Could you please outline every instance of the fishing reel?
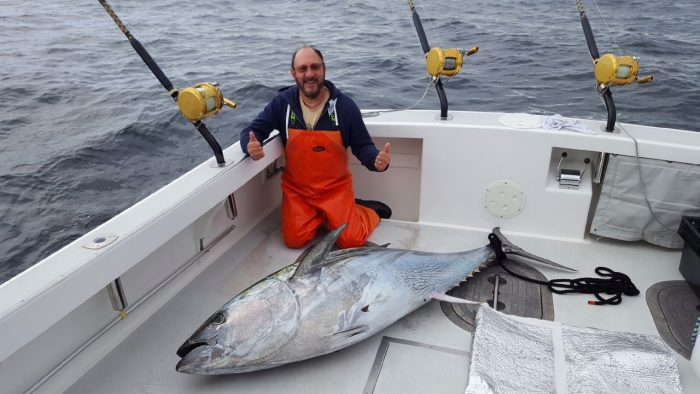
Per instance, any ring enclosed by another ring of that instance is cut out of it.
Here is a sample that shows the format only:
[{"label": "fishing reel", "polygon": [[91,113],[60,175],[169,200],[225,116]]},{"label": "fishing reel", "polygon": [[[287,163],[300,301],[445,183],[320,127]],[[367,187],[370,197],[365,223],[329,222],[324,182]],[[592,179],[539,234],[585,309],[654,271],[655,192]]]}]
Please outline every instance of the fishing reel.
[{"label": "fishing reel", "polygon": [[464,56],[470,56],[478,52],[479,48],[475,47],[468,50],[461,50],[453,48],[444,49],[437,47],[432,47],[426,54],[426,69],[429,75],[434,78],[441,76],[453,76],[457,74],[461,71]]},{"label": "fishing reel", "polygon": [[[127,38],[133,48],[141,58],[168,93],[178,104],[179,109],[185,118],[192,122],[195,127],[205,139],[213,151],[218,165],[223,167],[226,163],[221,146],[202,121],[206,117],[218,113],[224,105],[235,108],[236,104],[232,101],[225,98],[216,83],[201,83],[197,85],[179,90],[175,89],[172,83],[143,46],[131,33],[107,2],[107,0],[100,0],[100,3],[122,32]],[[232,200],[229,195],[229,206]]]},{"label": "fishing reel", "polygon": [[616,56],[612,54],[605,54],[594,60],[594,73],[596,80],[601,87],[606,88],[612,85],[628,85],[636,81],[639,84],[647,83],[653,81],[653,76],[649,75],[641,78],[637,77],[639,69],[638,61],[633,56]]},{"label": "fishing reel", "polygon": [[178,91],[177,102],[179,109],[185,118],[194,123],[200,121],[209,116],[217,114],[222,108],[225,105],[236,109],[236,103],[224,97],[217,83],[201,83],[191,87],[183,88]]}]

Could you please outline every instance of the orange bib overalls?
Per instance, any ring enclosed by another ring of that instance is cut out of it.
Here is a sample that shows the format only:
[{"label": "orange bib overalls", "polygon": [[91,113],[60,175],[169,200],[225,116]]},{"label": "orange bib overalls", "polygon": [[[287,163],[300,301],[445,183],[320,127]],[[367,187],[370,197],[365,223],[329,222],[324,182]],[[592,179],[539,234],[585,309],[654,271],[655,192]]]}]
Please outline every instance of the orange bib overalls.
[{"label": "orange bib overalls", "polygon": [[381,219],[373,210],[355,204],[352,176],[348,168],[348,153],[343,144],[340,131],[325,131],[288,128],[285,169],[282,178],[282,228],[284,241],[290,247],[297,248],[302,247],[313,239],[319,226],[326,220],[330,231],[347,222],[347,227],[341,234],[336,243],[342,248],[362,246]]}]

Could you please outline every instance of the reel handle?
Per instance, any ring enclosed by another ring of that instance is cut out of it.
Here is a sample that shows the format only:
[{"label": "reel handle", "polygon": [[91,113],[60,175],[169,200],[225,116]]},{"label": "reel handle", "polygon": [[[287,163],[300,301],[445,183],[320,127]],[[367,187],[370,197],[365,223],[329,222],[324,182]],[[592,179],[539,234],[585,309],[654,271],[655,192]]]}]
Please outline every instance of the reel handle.
[{"label": "reel handle", "polygon": [[653,75],[648,75],[641,78],[638,78],[637,81],[638,84],[644,84],[652,82],[654,79]]},{"label": "reel handle", "polygon": [[233,109],[237,108],[237,103],[224,97],[223,99],[223,103],[227,106]]}]

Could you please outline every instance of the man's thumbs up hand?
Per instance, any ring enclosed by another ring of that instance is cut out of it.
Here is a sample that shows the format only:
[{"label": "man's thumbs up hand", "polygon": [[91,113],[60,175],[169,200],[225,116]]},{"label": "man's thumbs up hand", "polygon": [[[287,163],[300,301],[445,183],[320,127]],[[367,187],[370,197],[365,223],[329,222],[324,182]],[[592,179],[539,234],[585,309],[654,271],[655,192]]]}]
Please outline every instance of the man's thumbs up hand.
[{"label": "man's thumbs up hand", "polygon": [[380,151],[375,160],[374,164],[377,171],[382,171],[386,170],[390,163],[391,158],[390,151],[390,143],[385,143],[384,150]]},{"label": "man's thumbs up hand", "polygon": [[254,132],[251,131],[249,135],[250,139],[248,143],[247,148],[248,153],[253,160],[258,160],[264,157],[265,153],[264,153],[262,145],[257,139]]}]

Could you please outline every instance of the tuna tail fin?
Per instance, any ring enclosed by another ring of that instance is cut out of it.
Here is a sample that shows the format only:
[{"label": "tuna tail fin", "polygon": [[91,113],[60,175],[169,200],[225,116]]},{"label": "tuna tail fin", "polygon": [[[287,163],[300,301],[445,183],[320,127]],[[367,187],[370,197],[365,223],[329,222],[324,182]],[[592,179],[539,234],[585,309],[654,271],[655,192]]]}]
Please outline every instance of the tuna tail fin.
[{"label": "tuna tail fin", "polygon": [[495,227],[489,236],[490,244],[496,253],[498,259],[504,259],[509,254],[516,255],[528,260],[534,261],[557,268],[570,271],[577,271],[576,269],[565,266],[535,255],[526,251],[509,241],[500,231],[500,227]]}]

